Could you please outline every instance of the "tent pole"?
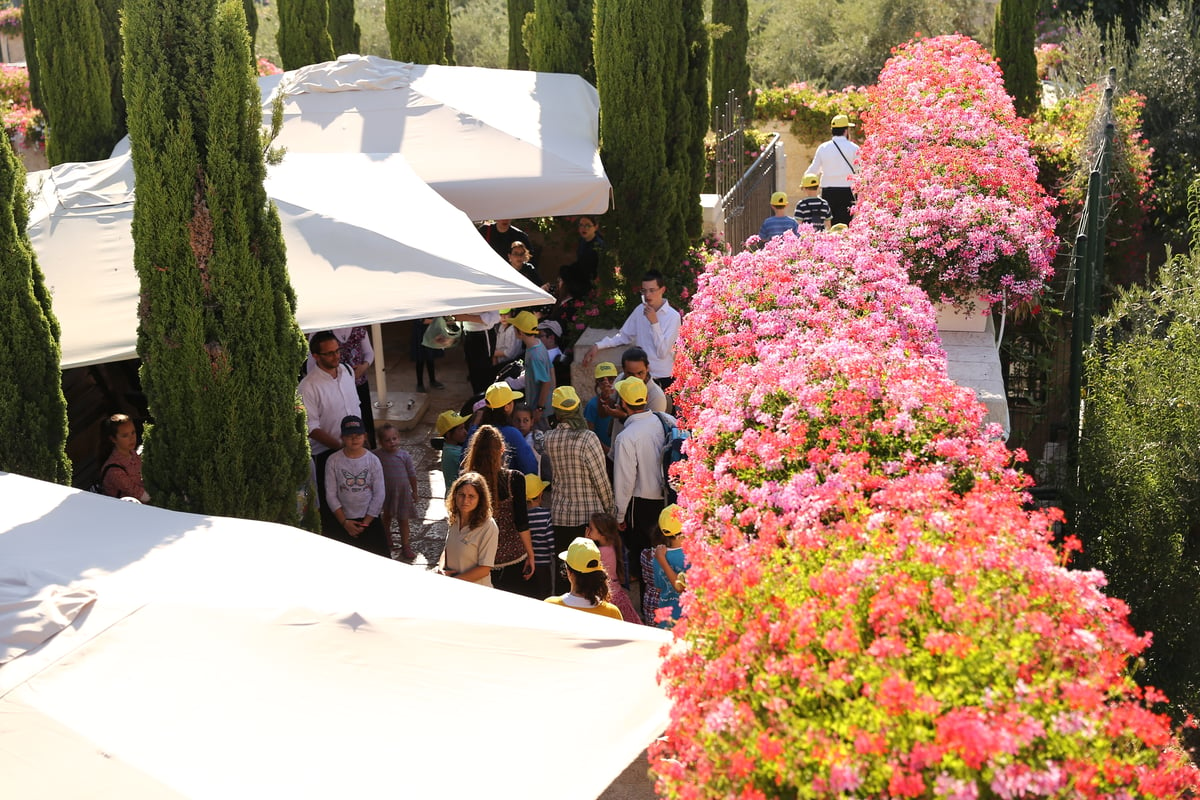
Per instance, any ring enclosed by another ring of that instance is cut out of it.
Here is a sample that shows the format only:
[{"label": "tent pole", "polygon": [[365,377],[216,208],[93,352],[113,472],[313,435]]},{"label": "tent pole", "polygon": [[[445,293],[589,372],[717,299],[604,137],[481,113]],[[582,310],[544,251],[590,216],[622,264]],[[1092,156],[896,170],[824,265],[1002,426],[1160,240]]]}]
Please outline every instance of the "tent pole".
[{"label": "tent pole", "polygon": [[391,408],[392,403],[388,398],[386,375],[385,357],[382,337],[381,324],[376,323],[371,325],[372,346],[375,353],[375,361],[376,399],[374,406],[375,412],[384,412],[377,415],[385,418],[387,410]]}]

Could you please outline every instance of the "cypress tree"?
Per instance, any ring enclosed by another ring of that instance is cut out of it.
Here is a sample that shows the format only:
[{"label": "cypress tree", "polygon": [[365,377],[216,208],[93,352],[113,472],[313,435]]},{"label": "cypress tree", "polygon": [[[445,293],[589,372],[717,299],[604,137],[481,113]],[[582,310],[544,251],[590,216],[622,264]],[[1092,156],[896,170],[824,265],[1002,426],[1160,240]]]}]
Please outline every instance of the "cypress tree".
[{"label": "cypress tree", "polygon": [[713,0],[712,19],[714,27],[720,27],[720,35],[714,34],[712,49],[712,96],[711,107],[721,107],[726,103],[730,90],[741,101],[744,116],[753,117],[750,93],[750,73],[747,58],[747,48],[749,40],[747,0]]},{"label": "cypress tree", "polygon": [[535,5],[535,0],[507,0],[508,30],[508,57],[507,68],[517,70],[527,70],[531,68],[531,55],[525,44],[525,25],[529,14],[534,13]]},{"label": "cypress tree", "polygon": [[328,9],[327,0],[277,0],[279,23],[276,39],[283,70],[293,70],[304,66],[333,60],[335,56],[331,37],[328,28]]},{"label": "cypress tree", "polygon": [[61,386],[59,328],[51,307],[50,298],[26,233],[28,218],[25,187],[25,170],[6,137],[0,137],[0,234],[0,318],[5,320],[6,343],[0,351],[0,469],[65,485],[70,483],[71,469],[65,450],[68,428],[66,404]]},{"label": "cypress tree", "polygon": [[359,53],[361,46],[361,27],[355,20],[355,7],[354,0],[328,0],[328,27],[334,50],[337,55],[348,53]]},{"label": "cypress tree", "polygon": [[22,6],[22,33],[26,56],[27,71],[29,77],[31,104],[36,108],[40,109],[48,120],[40,89],[40,75],[36,55],[36,43],[35,22],[31,8],[31,3],[27,2]]},{"label": "cypress tree", "polygon": [[107,157],[116,141],[110,84],[99,13],[94,1],[29,0],[28,4],[38,30],[36,59],[38,63],[40,90],[50,124],[47,140],[47,158],[51,165],[67,162],[99,160]]},{"label": "cypress tree", "polygon": [[688,246],[680,196],[686,136],[679,131],[690,127],[690,117],[676,118],[672,115],[690,111],[683,91],[687,58],[683,45],[684,29],[680,0],[597,0],[593,43],[597,84],[601,101],[601,147],[605,165],[613,186],[614,206],[608,229],[613,235],[608,241],[619,262],[664,268],[680,263]]},{"label": "cypress tree", "polygon": [[142,382],[154,421],[145,434],[144,475],[155,504],[182,510],[293,523],[297,522],[297,492],[308,476],[308,448],[304,413],[298,402],[296,374],[306,349],[294,317],[295,297],[289,283],[279,218],[262,187],[265,175],[259,94],[241,0],[125,0],[125,83],[138,196],[133,219],[134,261],[141,283],[138,341]]},{"label": "cypress tree", "polygon": [[422,64],[454,64],[449,2],[445,0],[385,0],[385,21],[389,36],[391,55],[394,60]]},{"label": "cypress tree", "polygon": [[95,0],[99,15],[104,48],[104,56],[108,69],[110,85],[110,98],[113,111],[114,135],[118,140],[127,132],[125,120],[125,104],[123,92],[122,63],[123,47],[121,33],[121,12],[124,0]]},{"label": "cypress tree", "polygon": [[697,241],[702,234],[703,218],[699,196],[703,190],[706,166],[704,144],[709,128],[710,115],[707,103],[710,54],[708,30],[705,24],[703,0],[681,0],[686,44],[688,51],[688,69],[684,94],[690,99],[690,138],[685,144],[687,161],[685,167],[684,189],[681,199],[684,204],[684,221],[689,241]]},{"label": "cypress tree", "polygon": [[250,39],[250,48],[252,54],[256,54],[256,39],[258,27],[258,20],[255,0],[243,0],[243,10],[246,18],[247,28]]},{"label": "cypress tree", "polygon": [[1040,0],[1002,0],[996,9],[994,27],[995,55],[1003,72],[1005,89],[1013,97],[1016,112],[1027,119],[1035,112],[1040,99],[1040,86],[1037,76],[1036,56],[1034,49],[1036,18]]},{"label": "cypress tree", "polygon": [[[595,84],[595,71],[592,54],[593,0],[533,0],[534,16],[530,18],[526,33],[528,49],[528,68],[538,71],[577,74]],[[514,3],[510,0],[510,13]]]}]

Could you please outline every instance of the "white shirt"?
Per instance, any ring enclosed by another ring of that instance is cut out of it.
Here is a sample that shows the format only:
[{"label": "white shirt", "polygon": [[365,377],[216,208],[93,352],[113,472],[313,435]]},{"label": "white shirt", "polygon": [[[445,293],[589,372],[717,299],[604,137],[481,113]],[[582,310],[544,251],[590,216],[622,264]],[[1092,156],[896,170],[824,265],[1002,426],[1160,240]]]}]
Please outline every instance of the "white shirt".
[{"label": "white shirt", "polygon": [[664,499],[664,491],[661,460],[662,450],[666,437],[661,419],[650,411],[629,415],[621,432],[616,437],[613,443],[615,511],[618,519],[623,519],[632,498]]},{"label": "white shirt", "polygon": [[[340,437],[341,421],[347,415],[359,415],[360,409],[354,378],[348,366],[339,363],[335,377],[319,368],[310,370],[299,384],[299,391],[306,411],[308,432],[319,429],[336,438]],[[316,439],[310,437],[312,454],[317,455],[330,449]]]},{"label": "white shirt", "polygon": [[854,172],[850,165],[855,165],[859,147],[844,136],[836,136],[818,146],[813,160],[805,172],[819,175],[821,179],[820,184],[822,188],[849,188],[851,185],[849,177]]},{"label": "white shirt", "polygon": [[646,316],[644,303],[632,312],[620,330],[612,336],[600,340],[596,345],[599,350],[633,343],[644,349],[648,353],[650,373],[655,378],[667,378],[673,376],[675,350],[681,319],[679,312],[671,307],[664,297],[663,306],[657,310],[657,323],[651,324]]},{"label": "white shirt", "polygon": [[479,332],[488,330],[500,322],[500,315],[498,311],[489,311],[477,312],[483,322],[477,322],[461,320],[459,321],[464,332]]}]

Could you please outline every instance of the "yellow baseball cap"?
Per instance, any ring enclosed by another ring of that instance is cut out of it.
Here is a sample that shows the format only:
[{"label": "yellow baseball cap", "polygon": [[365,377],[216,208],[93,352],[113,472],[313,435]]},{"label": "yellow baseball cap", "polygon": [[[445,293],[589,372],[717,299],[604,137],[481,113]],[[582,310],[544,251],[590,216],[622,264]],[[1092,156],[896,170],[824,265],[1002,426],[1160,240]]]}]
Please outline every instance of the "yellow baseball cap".
[{"label": "yellow baseball cap", "polygon": [[619,374],[616,365],[611,362],[604,361],[597,364],[594,370],[594,378],[598,379],[606,377],[616,378]]},{"label": "yellow baseball cap", "polygon": [[532,335],[537,333],[539,321],[537,317],[532,313],[528,311],[521,311],[512,318],[511,323],[517,330],[523,333]]},{"label": "yellow baseball cap", "polygon": [[770,204],[773,206],[778,207],[786,206],[789,202],[787,193],[781,191],[771,194]]},{"label": "yellow baseball cap", "polygon": [[571,411],[579,406],[580,400],[575,390],[572,386],[560,386],[553,391],[551,404],[553,408],[567,411]]},{"label": "yellow baseball cap", "polygon": [[682,530],[682,522],[679,515],[681,511],[680,507],[676,504],[671,504],[663,509],[659,517],[658,524],[661,531],[665,536],[674,536],[679,534]]},{"label": "yellow baseball cap", "polygon": [[809,188],[818,187],[820,184],[820,178],[815,174],[806,172],[802,178],[801,185],[802,188]]},{"label": "yellow baseball cap", "polygon": [[635,406],[644,405],[647,401],[648,392],[646,385],[640,378],[632,377],[628,377],[615,383],[615,387],[622,400],[631,406]]},{"label": "yellow baseball cap", "polygon": [[536,474],[525,474],[526,496],[527,500],[531,500],[541,495],[551,483],[544,481]]},{"label": "yellow baseball cap", "polygon": [[838,114],[833,117],[830,127],[833,128],[856,127],[856,125],[850,121],[848,116],[844,114]]},{"label": "yellow baseball cap", "polygon": [[573,540],[566,551],[559,553],[559,558],[567,563],[568,567],[577,572],[584,573],[594,572],[603,569],[603,565],[600,552],[596,544],[590,539],[583,537],[579,537]]},{"label": "yellow baseball cap", "polygon": [[488,407],[494,409],[502,408],[508,404],[524,396],[522,392],[514,391],[506,382],[497,382],[488,387],[485,393],[485,400]]},{"label": "yellow baseball cap", "polygon": [[469,420],[470,416],[463,416],[458,414],[452,410],[448,410],[441,413],[437,418],[435,425],[435,430],[438,436],[444,436],[447,432]]}]

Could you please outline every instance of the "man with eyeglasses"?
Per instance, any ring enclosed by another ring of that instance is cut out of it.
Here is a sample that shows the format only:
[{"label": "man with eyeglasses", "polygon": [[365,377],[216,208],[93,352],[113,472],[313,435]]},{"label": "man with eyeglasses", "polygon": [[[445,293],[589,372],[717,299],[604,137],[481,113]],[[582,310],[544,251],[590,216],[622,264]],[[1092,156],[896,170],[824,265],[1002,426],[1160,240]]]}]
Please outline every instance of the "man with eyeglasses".
[{"label": "man with eyeglasses", "polygon": [[342,447],[340,432],[342,418],[359,415],[359,402],[353,373],[348,365],[342,363],[340,357],[340,344],[332,331],[321,331],[312,336],[309,347],[317,368],[309,370],[300,383],[299,390],[306,412],[308,429],[319,498],[325,497],[325,465],[330,455]]},{"label": "man with eyeglasses", "polygon": [[673,371],[676,345],[681,319],[679,312],[671,307],[665,296],[665,278],[659,270],[650,270],[643,276],[641,292],[643,303],[632,312],[617,334],[602,339],[591,347],[584,358],[584,366],[590,366],[600,350],[612,347],[635,344],[645,350],[649,358],[649,369],[655,383],[665,390],[673,381]]}]

